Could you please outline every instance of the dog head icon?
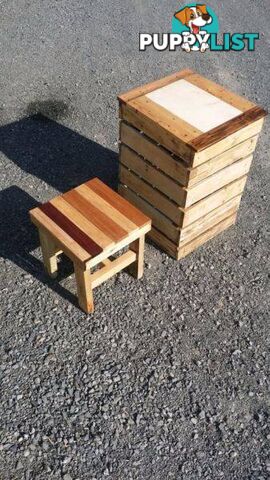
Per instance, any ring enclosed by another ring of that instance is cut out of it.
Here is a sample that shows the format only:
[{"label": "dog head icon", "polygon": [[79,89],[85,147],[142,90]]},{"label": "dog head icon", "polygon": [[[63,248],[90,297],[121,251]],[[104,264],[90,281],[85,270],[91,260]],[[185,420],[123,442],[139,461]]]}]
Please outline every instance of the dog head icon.
[{"label": "dog head icon", "polygon": [[180,20],[182,24],[187,26],[190,30],[190,32],[196,35],[200,33],[201,28],[208,24],[212,23],[212,18],[208,12],[205,4],[197,4],[196,7],[187,7],[183,9],[176,13],[175,12],[175,17]]}]

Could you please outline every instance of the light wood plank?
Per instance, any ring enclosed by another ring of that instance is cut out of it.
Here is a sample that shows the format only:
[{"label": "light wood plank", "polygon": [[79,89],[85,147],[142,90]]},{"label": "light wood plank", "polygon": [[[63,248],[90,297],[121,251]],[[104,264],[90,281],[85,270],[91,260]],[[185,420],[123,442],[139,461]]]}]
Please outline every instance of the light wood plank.
[{"label": "light wood plank", "polygon": [[140,155],[142,156],[165,173],[181,184],[185,186],[187,185],[189,177],[189,171],[186,164],[179,159],[175,158],[166,150],[161,146],[155,143],[133,127],[121,121],[120,128],[120,141],[125,144]]},{"label": "light wood plank", "polygon": [[192,127],[195,135],[198,136],[200,131],[205,133],[215,128],[220,125],[225,123],[242,114],[242,111],[227,103],[215,96],[184,79],[181,79],[171,84],[156,90],[145,96],[159,107],[166,110],[167,114],[164,118],[170,118],[170,122],[169,127],[176,124],[179,119],[183,122],[183,126],[188,128],[188,132],[191,132]]},{"label": "light wood plank", "polygon": [[154,102],[148,96],[144,96],[134,100],[129,103],[129,106],[137,110],[143,115],[151,120],[156,122],[156,129],[159,129],[159,127],[164,128],[172,134],[176,136],[182,140],[187,143],[193,140],[202,134],[204,130],[200,130],[193,125],[187,122],[183,119],[170,112],[170,111]]},{"label": "light wood plank", "polygon": [[175,259],[178,259],[178,245],[177,245],[170,240],[161,232],[154,227],[153,227],[147,236],[158,246],[162,248],[163,250]]},{"label": "light wood plank", "polygon": [[113,240],[106,235],[99,229],[87,219],[77,210],[73,206],[67,202],[60,196],[54,199],[50,202],[60,211],[69,218],[71,218],[73,223],[84,232],[99,245],[103,248],[109,247],[115,244]]},{"label": "light wood plank", "polygon": [[64,253],[72,259],[84,263],[90,259],[90,254],[81,247],[65,232],[61,228],[42,212],[39,208],[34,208],[36,209],[31,210],[30,214],[32,222],[38,227],[45,229],[45,231],[52,235],[54,239],[60,246]]},{"label": "light wood plank", "polygon": [[101,197],[122,214],[126,217],[137,226],[140,228],[144,226],[149,223],[149,218],[133,206],[117,193],[110,188],[100,180],[98,178],[94,178],[85,184],[89,187],[97,194]]},{"label": "light wood plank", "polygon": [[191,83],[222,100],[236,108],[244,112],[255,106],[255,104],[245,98],[238,95],[226,89],[220,85],[198,74],[194,73],[190,75],[186,80]]},{"label": "light wood plank", "polygon": [[185,210],[184,218],[182,223],[182,227],[184,228],[199,219],[226,202],[239,195],[244,191],[245,186],[247,179],[247,175],[239,179],[234,181],[217,191],[201,200]]},{"label": "light wood plank", "polygon": [[194,73],[191,69],[186,69],[180,71],[161,79],[154,81],[142,86],[133,89],[129,91],[118,96],[119,101],[125,103],[129,102],[140,96],[145,95],[158,88],[160,88],[182,78],[185,78]]},{"label": "light wood plank", "polygon": [[170,198],[174,200],[179,206],[185,205],[185,202],[187,194],[187,190],[179,184],[175,182],[170,178],[140,157],[128,147],[121,145],[120,150],[120,162],[125,166],[130,169],[149,183],[155,187],[158,187],[159,190]]},{"label": "light wood plank", "polygon": [[240,195],[230,200],[216,209],[211,211],[210,213],[202,217],[198,220],[187,227],[181,230],[180,237],[180,248],[184,245],[188,243],[208,230],[218,223],[237,212],[241,201],[241,195]]},{"label": "light wood plank", "polygon": [[133,251],[129,251],[124,254],[113,261],[111,261],[104,267],[91,275],[91,284],[93,289],[100,285],[104,282],[136,261],[136,255]]},{"label": "light wood plank", "polygon": [[182,247],[178,250],[178,260],[179,260],[185,257],[213,238],[227,229],[231,226],[235,224],[237,218],[237,214],[234,214],[221,222],[207,231],[197,238],[186,245]]},{"label": "light wood plank", "polygon": [[151,221],[150,223],[139,229],[139,231],[135,231],[130,233],[127,237],[117,243],[117,245],[111,248],[106,249],[106,250],[94,258],[90,259],[89,260],[86,264],[86,268],[91,268],[103,262],[103,260],[113,255],[117,252],[124,248],[141,236],[147,234],[151,228]]},{"label": "light wood plank", "polygon": [[191,166],[194,167],[200,165],[210,159],[215,157],[223,152],[232,148],[236,145],[254,136],[259,134],[262,128],[264,120],[260,119],[252,124],[247,126],[243,128],[239,131],[227,136],[226,138],[207,148],[206,149],[196,153],[194,156],[193,161],[191,161]]},{"label": "light wood plank", "polygon": [[142,198],[148,202],[165,215],[171,220],[178,225],[180,225],[182,221],[184,214],[184,210],[177,206],[177,204],[172,201],[158,190],[147,183],[141,178],[135,174],[130,170],[128,170],[125,166],[120,164],[119,175],[119,182],[127,186],[134,192],[139,194]]},{"label": "light wood plank", "polygon": [[85,313],[89,314],[94,312],[94,305],[92,289],[90,271],[83,268],[75,262],[74,267],[77,289],[79,304],[81,308]]},{"label": "light wood plank", "polygon": [[252,161],[253,156],[249,156],[223,169],[199,183],[188,190],[186,201],[186,207],[190,206],[205,197],[216,191],[240,177],[247,175],[249,171]]},{"label": "light wood plank", "polygon": [[153,226],[157,228],[162,232],[166,233],[167,237],[176,243],[179,241],[179,228],[174,224],[164,215],[153,207],[148,203],[129,189],[119,184],[119,192],[123,197],[127,199],[133,204],[139,208],[147,215],[152,219]]},{"label": "light wood plank", "polygon": [[86,185],[82,185],[76,188],[76,189],[80,194],[82,196],[87,200],[91,202],[97,208],[103,213],[110,218],[122,228],[128,232],[128,233],[138,229],[139,227],[128,219],[127,217],[121,214],[118,210],[113,207],[107,202],[104,200]]},{"label": "light wood plank", "polygon": [[52,278],[56,278],[58,270],[57,258],[56,251],[57,253],[57,248],[55,245],[53,238],[44,230],[40,228],[39,229],[39,235],[41,248],[42,252],[44,267],[46,271]]},{"label": "light wood plank", "polygon": [[188,165],[192,165],[193,159],[196,151],[192,147],[188,146],[186,142],[180,139],[177,134],[170,132],[167,128],[160,125],[158,129],[155,118],[149,118],[149,116],[143,114],[129,104],[125,105],[123,104],[120,109],[120,118],[132,125],[139,130],[143,132],[157,143],[161,145],[185,161]]},{"label": "light wood plank", "polygon": [[241,159],[246,157],[253,153],[256,147],[258,136],[255,136],[241,143],[210,160],[206,162],[201,165],[190,170],[190,178],[188,184],[188,188],[194,185],[222,169]]},{"label": "light wood plank", "polygon": [[144,269],[144,258],[145,240],[145,236],[141,236],[143,237],[138,238],[135,242],[131,243],[129,248],[135,255],[136,259],[135,263],[132,264],[130,268],[130,272],[132,276],[137,279],[141,279],[143,277]]}]

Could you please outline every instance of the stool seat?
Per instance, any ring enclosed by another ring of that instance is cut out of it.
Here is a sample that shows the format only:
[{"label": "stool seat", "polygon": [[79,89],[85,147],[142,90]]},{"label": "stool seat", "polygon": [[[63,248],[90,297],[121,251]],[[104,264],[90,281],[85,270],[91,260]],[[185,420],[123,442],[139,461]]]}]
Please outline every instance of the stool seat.
[{"label": "stool seat", "polygon": [[[94,284],[93,288],[102,282],[97,279],[108,279],[112,270],[115,274],[130,263],[138,261],[137,255],[140,250],[132,243],[143,237],[151,228],[151,220],[118,194],[112,190],[97,178],[95,178],[72,190],[30,211],[31,220],[39,229],[42,250],[45,267],[49,274],[53,276],[57,273],[57,262],[55,258],[58,254],[64,252],[74,263],[77,284],[81,283],[78,279],[82,278],[82,272],[90,272],[90,269],[100,263],[104,263],[104,270],[98,276],[96,271],[90,278]],[[118,259],[111,263],[108,259],[114,254],[131,243],[131,251],[122,258],[122,262]],[[93,311],[93,305],[87,305],[78,291],[82,307],[86,312]],[[143,274],[137,272],[137,277]]]}]

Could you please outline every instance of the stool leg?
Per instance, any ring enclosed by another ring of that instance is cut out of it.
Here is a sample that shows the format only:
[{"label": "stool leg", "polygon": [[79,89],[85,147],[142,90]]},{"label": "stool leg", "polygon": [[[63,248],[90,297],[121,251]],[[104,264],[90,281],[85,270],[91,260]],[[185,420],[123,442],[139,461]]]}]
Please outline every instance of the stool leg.
[{"label": "stool leg", "polygon": [[85,270],[80,266],[74,262],[74,267],[77,286],[78,299],[81,309],[86,313],[93,313],[94,311],[93,293],[92,291],[90,270]]},{"label": "stool leg", "polygon": [[58,269],[56,251],[60,250],[56,248],[52,239],[45,232],[40,229],[39,232],[40,241],[43,259],[44,266],[46,271],[52,278],[56,278]]},{"label": "stool leg", "polygon": [[144,257],[145,239],[145,235],[144,235],[138,239],[129,246],[130,250],[131,250],[136,253],[137,257],[136,262],[133,263],[130,267],[130,271],[131,275],[138,279],[142,278],[144,271]]}]

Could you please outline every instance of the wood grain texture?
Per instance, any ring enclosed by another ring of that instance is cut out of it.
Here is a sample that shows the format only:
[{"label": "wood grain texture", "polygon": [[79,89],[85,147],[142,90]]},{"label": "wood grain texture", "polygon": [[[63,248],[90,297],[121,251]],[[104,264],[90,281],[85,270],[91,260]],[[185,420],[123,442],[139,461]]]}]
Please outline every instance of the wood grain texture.
[{"label": "wood grain texture", "polygon": [[[242,111],[184,79],[181,79],[171,84],[154,91],[143,97],[149,99],[168,114],[175,120],[180,119],[191,132],[192,126],[195,135],[198,136],[200,131],[207,132],[220,125],[240,115]],[[173,124],[171,120],[169,125]]]},{"label": "wood grain texture", "polygon": [[100,196],[95,193],[91,188],[84,184],[76,188],[76,192],[77,192],[88,201],[93,205],[97,208],[100,213],[105,215],[112,221],[126,232],[129,233],[133,231],[138,229],[138,226],[131,221],[118,210],[111,206],[111,204],[106,201]]},{"label": "wood grain texture", "polygon": [[157,143],[161,145],[185,161],[188,165],[192,164],[194,155],[197,152],[185,142],[179,138],[177,133],[175,134],[169,131],[166,127],[161,125],[157,128],[157,124],[154,117],[153,119],[142,113],[137,109],[128,104],[123,104],[120,109],[120,118],[133,126],[143,132]]},{"label": "wood grain texture", "polygon": [[197,220],[197,221],[182,229],[180,233],[180,248],[202,234],[213,226],[222,221],[229,216],[230,216],[237,212],[241,201],[241,195],[237,196],[223,204],[206,215]]},{"label": "wood grain texture", "polygon": [[150,219],[137,209],[118,194],[102,182],[97,178],[96,178],[86,183],[86,185],[92,189],[92,190],[106,201],[123,215],[129,219],[138,227],[143,227],[149,223]]},{"label": "wood grain texture", "polygon": [[237,117],[219,126],[208,132],[203,134],[195,139],[191,140],[190,144],[196,151],[200,151],[205,149],[213,145],[223,139],[238,131],[247,126],[263,118],[267,115],[267,112],[259,106],[255,106]]},{"label": "wood grain texture", "polygon": [[182,224],[182,228],[186,227],[202,217],[206,215],[213,210],[217,208],[231,199],[243,193],[247,179],[247,176],[244,176],[230,183],[224,187],[217,191],[207,196],[201,200],[185,210]]},{"label": "wood grain texture", "polygon": [[66,216],[61,212],[52,204],[49,202],[44,204],[39,207],[42,212],[48,217],[59,227],[65,232],[81,247],[91,256],[97,255],[101,253],[103,249],[96,243],[90,238],[79,228]]},{"label": "wood grain texture", "polygon": [[143,115],[151,120],[156,122],[156,127],[157,129],[161,127],[163,129],[177,137],[185,143],[188,143],[202,135],[202,131],[197,128],[193,125],[187,122],[183,119],[175,115],[165,108],[159,105],[146,96],[144,96],[134,100],[129,103],[129,106],[140,112]]},{"label": "wood grain texture", "polygon": [[258,137],[257,135],[253,137],[226,151],[204,163],[190,170],[190,175],[188,183],[189,188],[195,185],[201,181],[217,172],[222,169],[241,159],[246,157],[253,153],[256,147]]},{"label": "wood grain texture", "polygon": [[133,263],[136,262],[136,254],[132,251],[128,251],[116,259],[110,262],[104,267],[97,271],[91,275],[91,284],[93,289],[100,285]]},{"label": "wood grain texture", "polygon": [[185,204],[187,193],[186,189],[159,170],[146,161],[141,157],[140,157],[133,151],[124,145],[121,145],[120,150],[120,162],[127,168],[131,170],[155,187],[170,198],[174,200],[177,204],[181,206]]},{"label": "wood grain texture", "polygon": [[120,164],[119,175],[119,182],[127,186],[134,192],[138,194],[149,203],[159,210],[171,220],[178,225],[180,225],[184,215],[184,210],[177,206],[177,204],[171,200],[156,188],[146,182],[141,178],[130,170],[128,170],[125,166]]},{"label": "wood grain texture", "polygon": [[153,226],[157,228],[161,231],[166,233],[167,237],[176,243],[179,241],[179,228],[174,224],[164,215],[159,211],[154,208],[154,207],[144,200],[131,190],[120,184],[119,187],[119,193],[125,198],[133,204],[139,208],[147,215],[151,218]]},{"label": "wood grain texture", "polygon": [[237,214],[233,214],[233,215],[227,218],[210,229],[198,237],[182,247],[178,251],[178,260],[180,260],[199,248],[201,246],[230,227],[235,224],[237,218]]},{"label": "wood grain texture", "polygon": [[75,262],[74,264],[74,268],[77,287],[77,292],[80,308],[87,314],[94,312],[94,305],[92,288],[90,271],[83,268]]},{"label": "wood grain texture", "polygon": [[91,258],[88,252],[84,249],[71,237],[63,230],[52,220],[38,207],[30,211],[30,216],[32,221],[38,228],[42,228],[56,239],[63,251],[68,257],[72,259],[83,264]]},{"label": "wood grain texture", "polygon": [[42,250],[43,262],[45,269],[49,276],[53,277],[51,278],[56,278],[58,270],[57,256],[56,254],[57,250],[52,237],[44,230],[40,228],[39,229],[39,234],[41,249]]},{"label": "wood grain texture", "polygon": [[186,78],[194,72],[188,69],[186,69],[181,71],[157,80],[131,90],[125,93],[119,95],[118,98],[121,103],[127,103],[136,98],[149,93],[152,91],[174,82],[182,78]]},{"label": "wood grain texture", "polygon": [[128,232],[122,228],[116,223],[110,219],[107,215],[103,213],[75,190],[71,190],[71,191],[64,194],[63,198],[75,208],[83,215],[87,218],[91,219],[91,223],[93,223],[96,227],[102,231],[110,238],[117,243],[119,241],[128,235]]},{"label": "wood grain texture", "polygon": [[255,136],[259,134],[263,126],[264,118],[255,122],[232,134],[215,144],[201,151],[196,153],[192,161],[192,167],[195,167],[204,163],[210,159],[213,159],[220,154],[228,150],[250,138]]},{"label": "wood grain texture", "polygon": [[130,250],[136,255],[136,259],[135,263],[132,264],[129,270],[130,274],[135,278],[138,280],[142,278],[143,277],[144,269],[144,258],[145,240],[145,236],[141,236],[134,242],[130,244]]},{"label": "wood grain texture", "polygon": [[93,239],[95,243],[99,245],[103,249],[112,246],[115,242],[110,238],[106,235],[77,210],[60,196],[50,201],[51,205],[52,204],[61,212],[66,216],[72,219],[72,222],[79,228],[84,231],[87,236]]},{"label": "wood grain texture", "polygon": [[147,236],[158,246],[172,257],[175,259],[178,259],[178,246],[169,239],[164,234],[154,227],[153,226],[150,232],[149,232]]},{"label": "wood grain texture", "polygon": [[234,163],[202,181],[189,189],[188,190],[185,207],[188,207],[199,201],[209,195],[222,188],[226,185],[232,182],[238,178],[245,176],[249,171],[251,165],[252,159],[252,155],[235,163]]},{"label": "wood grain texture", "polygon": [[153,141],[131,126],[121,121],[120,128],[120,141],[142,156],[166,174],[186,187],[189,177],[189,171],[186,164],[178,158],[173,157],[171,153],[161,146],[153,142]]},{"label": "wood grain texture", "polygon": [[86,264],[86,268],[91,268],[101,263],[106,259],[113,255],[117,252],[124,248],[141,236],[147,234],[151,229],[151,223],[150,223],[132,233],[119,242],[114,246],[110,248],[105,250],[99,255],[94,258],[90,259],[89,260]]},{"label": "wood grain texture", "polygon": [[191,83],[222,100],[243,112],[247,111],[256,106],[256,105],[245,98],[238,95],[226,89],[220,85],[198,74],[194,73],[190,75],[186,80]]}]

